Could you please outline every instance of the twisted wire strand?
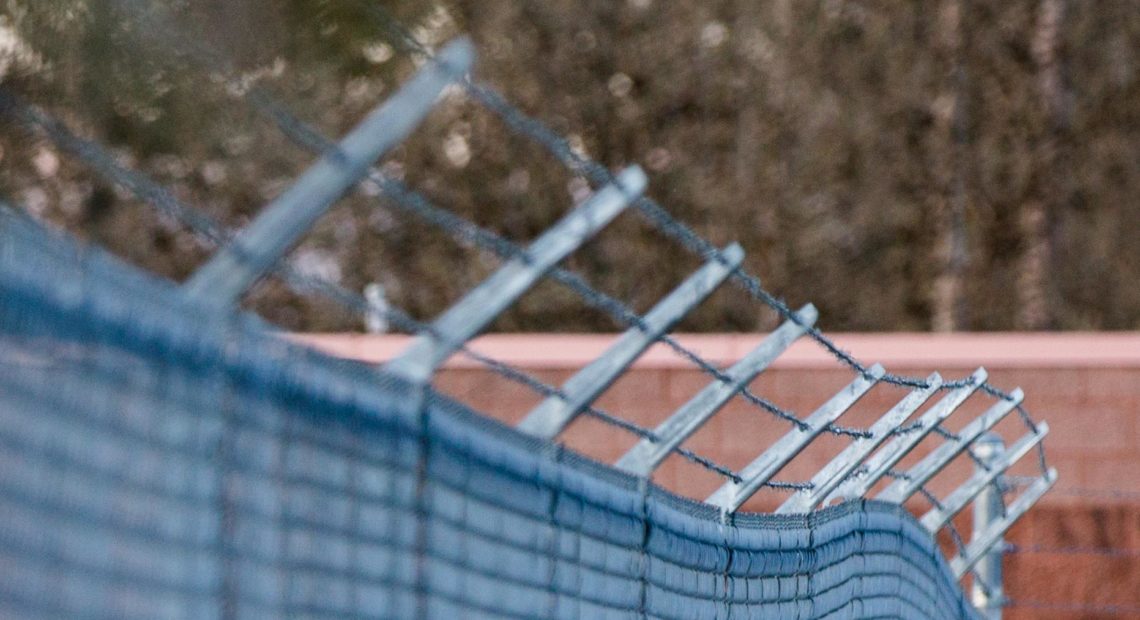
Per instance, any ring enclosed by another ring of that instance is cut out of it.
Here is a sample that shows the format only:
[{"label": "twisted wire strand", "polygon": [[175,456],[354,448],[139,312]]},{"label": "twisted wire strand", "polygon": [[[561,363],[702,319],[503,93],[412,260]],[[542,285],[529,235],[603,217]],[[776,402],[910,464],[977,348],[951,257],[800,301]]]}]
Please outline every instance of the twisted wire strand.
[{"label": "twisted wire strand", "polygon": [[[585,176],[596,185],[611,183],[616,179],[607,168],[575,152],[567,140],[540,121],[525,114],[492,89],[464,75],[459,82],[472,98],[504,120],[509,127],[543,145],[574,172]],[[444,229],[451,235],[492,251],[502,257],[525,256],[525,252],[509,241],[462,218],[432,205],[428,199],[372,169],[368,177],[381,191],[421,219]],[[270,117],[283,133],[299,145],[318,153],[335,152],[337,145],[293,114],[257,85],[241,90],[254,108]],[[730,275],[751,294],[800,327],[841,361],[864,376],[870,376],[867,368],[812,326],[805,326],[785,303],[764,289],[758,279],[737,266]],[[649,198],[642,197],[634,203],[661,230],[706,260],[714,259],[725,265],[725,260],[718,249]],[[643,318],[620,301],[596,290],[578,275],[557,267],[550,276],[578,294],[587,304],[606,312],[620,323],[646,331]],[[436,63],[434,53],[381,7],[369,2],[362,2],[394,43],[403,51]],[[747,402],[806,431],[808,426],[798,416],[753,393],[746,385],[736,390]],[[728,383],[731,379],[721,370],[665,334],[657,339],[718,381]],[[230,74],[228,59],[193,42],[183,45],[224,73]],[[887,374],[880,380],[913,389],[929,387],[924,379]],[[872,436],[869,430],[844,427],[831,423],[824,430],[829,433],[856,438]],[[1016,408],[1024,423],[1035,433],[1038,429],[1027,411],[1019,402]],[[984,382],[980,389],[996,398],[1013,399],[1010,395]],[[1036,445],[1038,467],[1043,473],[1048,470],[1043,444]],[[972,377],[943,384],[940,389],[950,389],[973,384]],[[964,450],[974,462],[988,470],[989,466],[975,454],[971,445]],[[946,430],[939,424],[933,429],[950,440],[962,441],[960,437]]]},{"label": "twisted wire strand", "polygon": [[[615,178],[605,167],[574,152],[567,141],[540,122],[524,114],[493,90],[466,77],[461,83],[474,99],[503,119],[510,127],[542,144],[572,170],[596,184],[611,183]],[[455,237],[488,249],[502,256],[517,256],[523,251],[510,242],[455,215],[433,206],[424,197],[373,170],[369,177],[387,195],[424,220],[441,226]],[[758,279],[738,267],[732,270],[732,279],[743,285],[744,289],[789,320],[803,327],[807,333],[842,362],[863,375],[868,376],[867,368],[824,336],[816,327],[804,325],[786,304],[762,288]],[[290,138],[309,149],[324,153],[337,146],[292,115],[257,86],[244,91],[257,109],[267,112]],[[718,249],[650,199],[641,197],[634,205],[659,229],[705,259],[725,262]],[[619,321],[645,331],[644,320],[621,302],[595,290],[577,275],[558,268],[552,277],[578,293],[588,304],[606,311]],[[434,62],[434,54],[395,19],[385,18],[379,21],[394,39],[404,43],[403,49]],[[724,382],[731,380],[721,370],[666,335],[659,340],[718,380]],[[746,401],[804,430],[807,425],[795,415],[756,395],[746,387],[738,391]],[[914,388],[927,387],[924,380],[888,374],[881,379],[888,383]],[[833,424],[824,429],[835,434],[856,437],[871,436],[868,430],[842,427]],[[1007,394],[985,383],[981,388],[987,393],[998,398],[1011,398]],[[1027,411],[1018,404],[1019,414],[1031,429],[1037,430]],[[1038,444],[1038,459],[1043,472],[1046,468],[1043,448]],[[970,379],[943,384],[942,390],[967,384]],[[367,7],[375,15],[385,15],[384,9],[369,3]],[[713,470],[724,475],[732,471],[714,465]],[[980,459],[967,447],[970,457],[980,464]],[[208,54],[212,62],[219,62],[218,54]]]},{"label": "twisted wire strand", "polygon": [[[526,257],[525,252],[512,242],[459,216],[435,206],[421,194],[373,169],[366,178],[395,202],[395,206],[465,242],[490,251],[502,258]],[[336,153],[337,145],[314,127],[297,118],[287,107],[257,85],[250,86],[234,83],[235,89],[258,111],[271,119],[284,134],[296,143],[314,153]],[[589,305],[606,313],[620,325],[636,328],[644,334],[647,330],[644,318],[624,303],[594,288],[576,273],[557,267],[547,274],[553,280],[567,287]],[[216,51],[202,46],[165,24],[153,23],[156,17],[150,13],[144,17],[202,62],[224,75],[232,73],[229,61]],[[720,383],[729,384],[734,381],[723,370],[681,344],[668,333],[655,338]],[[747,402],[804,431],[810,428],[797,415],[756,394],[746,385],[734,390]],[[475,98],[485,105],[500,108],[506,115],[512,108],[500,95],[465,76],[461,82],[467,90],[474,89]],[[412,51],[427,61],[436,62],[434,54],[394,19],[389,34],[402,33],[409,43],[403,51]],[[855,438],[871,437],[869,429],[852,428],[830,423],[823,430],[828,433]],[[538,121],[520,115],[518,122],[531,124],[534,131],[547,131],[553,140],[559,138]],[[712,244],[706,259],[714,259],[724,265],[725,259]],[[380,8],[369,4],[368,9],[383,12]],[[607,183],[614,180],[607,169]],[[793,316],[795,323],[803,327],[803,323]]]},{"label": "twisted wire strand", "polygon": [[[209,216],[182,202],[167,189],[143,174],[119,164],[100,144],[79,137],[67,127],[38,108],[25,104],[4,88],[0,86],[0,112],[40,129],[49,139],[106,178],[134,194],[140,199],[157,207],[186,226],[207,244],[216,245],[234,237],[234,233]],[[425,333],[438,337],[432,325],[414,319],[404,311],[394,307],[377,309],[360,294],[325,279],[304,274],[286,259],[275,267],[274,274],[293,290],[301,294],[312,292],[362,315],[378,312],[401,331],[411,334]],[[487,367],[503,377],[526,386],[543,396],[553,396],[565,401],[570,399],[561,389],[549,385],[514,367],[474,351],[464,344],[459,350],[460,354]],[[583,412],[610,425],[655,442],[660,440],[652,431],[601,410],[588,404]],[[740,476],[731,469],[679,446],[674,451],[688,460],[735,482],[742,482]],[[774,488],[786,488],[773,483]]]},{"label": "twisted wire strand", "polygon": [[[376,170],[371,170],[366,178],[392,200],[397,208],[462,240],[488,250],[504,259],[527,256],[521,247],[493,232],[437,206],[421,194]],[[297,144],[315,153],[326,153],[336,149],[337,145],[310,125],[297,118],[263,90],[256,88],[249,91],[249,101],[276,124],[281,131]],[[547,276],[574,292],[588,305],[606,313],[619,324],[647,333],[649,328],[643,317],[623,302],[593,287],[578,274],[556,265]],[[722,384],[733,384],[733,379],[717,366],[683,345],[668,333],[655,338]],[[745,385],[737,390],[746,401],[806,431],[809,426],[793,413],[758,395]],[[826,431],[860,438],[870,436],[869,431],[829,425]]]},{"label": "twisted wire strand", "polygon": [[[571,171],[586,178],[596,186],[614,182],[613,174],[605,167],[575,151],[567,140],[540,121],[523,112],[490,87],[474,81],[469,75],[461,83],[470,96],[496,115],[518,133],[526,135],[542,146]],[[740,266],[732,270],[731,279],[752,296],[774,310],[782,317],[804,328],[809,336],[842,363],[866,378],[870,375],[868,368],[828,338],[817,327],[804,325],[787,304],[763,288],[758,278]],[[718,249],[688,226],[672,217],[663,207],[648,197],[643,197],[634,203],[648,221],[688,250],[705,260],[712,259],[723,260]],[[434,59],[434,52],[418,40],[400,21],[395,19],[382,7],[370,2],[357,0],[376,19],[377,25],[387,33],[390,41],[404,52],[430,59]],[[923,389],[929,386],[923,378],[887,373],[880,380],[889,384],[912,389]],[[1014,396],[985,381],[978,388],[996,399],[1011,401]],[[1037,433],[1039,428],[1027,409],[1020,403],[1014,408],[1024,425],[1032,432]],[[1035,447],[1039,470],[1043,475],[1049,470],[1042,441]],[[942,383],[938,390],[948,390],[972,384],[971,378]],[[977,456],[970,452],[971,458],[978,462]]]}]

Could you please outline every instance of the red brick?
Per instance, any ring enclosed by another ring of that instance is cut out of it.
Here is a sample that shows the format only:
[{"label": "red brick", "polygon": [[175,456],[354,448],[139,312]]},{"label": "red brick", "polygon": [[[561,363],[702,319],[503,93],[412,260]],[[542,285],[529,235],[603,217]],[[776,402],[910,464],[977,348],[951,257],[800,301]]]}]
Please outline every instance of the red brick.
[{"label": "red brick", "polygon": [[[1140,493],[1140,453],[1134,452],[1125,457],[1111,457],[1094,453],[1086,455],[1081,465],[1080,477],[1072,482],[1058,481],[1058,488],[1070,488],[1078,486],[1085,489],[1118,491],[1135,494]],[[1140,502],[1133,498],[1132,502]]]},{"label": "red brick", "polygon": [[1043,400],[1051,400],[1056,398],[1075,399],[1083,397],[1084,393],[1085,376],[1083,369],[1059,368],[1026,368],[1002,368],[988,369],[990,383],[1007,392],[1019,387],[1027,394],[1027,399],[1032,397]]},{"label": "red brick", "polygon": [[1106,407],[1098,403],[1086,403],[1071,401],[1060,404],[1048,411],[1036,410],[1035,417],[1049,421],[1050,434],[1046,440],[1048,447],[1057,450],[1069,449],[1082,451],[1089,458],[1100,458],[1105,452],[1124,451],[1135,451],[1138,447],[1134,426],[1135,411],[1124,412],[1110,406]]},{"label": "red brick", "polygon": [[594,405],[607,413],[642,426],[652,428],[665,418],[667,405],[662,402],[661,394],[664,388],[667,371],[652,369],[637,369],[623,377],[603,393]]},{"label": "red brick", "polygon": [[772,369],[761,374],[755,382],[756,391],[766,395],[770,394],[773,399],[806,399],[814,403],[812,407],[818,406],[829,396],[841,389],[856,377],[854,372],[837,364],[834,369],[818,370]]},{"label": "red brick", "polygon": [[566,446],[582,454],[604,463],[613,463],[638,441],[638,436],[623,430],[617,429],[606,423],[588,415],[580,415],[559,438]]},{"label": "red brick", "polygon": [[1090,400],[1127,398],[1135,400],[1140,398],[1140,368],[1105,368],[1087,371],[1084,375],[1084,393]]},{"label": "red brick", "polygon": [[[1017,544],[1051,547],[1140,549],[1140,499],[1066,493],[1084,489],[1140,493],[1140,363],[1109,365],[1086,346],[1070,367],[1063,364],[1062,352],[1050,357],[1048,368],[1034,367],[1032,355],[1008,356],[991,369],[990,382],[1007,391],[1019,386],[1026,391],[1026,405],[1038,420],[1049,420],[1052,430],[1045,444],[1050,463],[1061,472],[1056,492],[1049,494],[1012,529],[1008,538]],[[1006,557],[1006,588],[1012,598],[1069,604],[1114,604],[1140,606],[1140,559],[1090,554],[1018,553]],[[600,401],[604,408],[619,416],[651,428],[712,381],[711,377],[684,363],[641,366],[628,374]],[[684,445],[735,470],[743,467],[791,427],[737,397]],[[822,364],[788,365],[763,372],[752,387],[755,392],[799,416],[805,416],[855,377],[851,371],[825,358]],[[448,368],[437,377],[436,387],[483,412],[511,423],[540,399],[527,388],[499,378],[482,369]],[[563,435],[568,446],[603,462],[612,463],[636,441],[636,437],[584,416]],[[669,490],[700,500],[722,483],[720,477],[673,454],[656,473],[654,480]],[[865,427],[906,394],[905,390],[879,386],[839,421],[844,425]],[[776,477],[781,480],[805,479],[842,447],[843,439],[823,438]],[[511,359],[522,368],[557,386],[574,370],[573,364],[552,364],[548,351],[532,369],[524,356]],[[940,496],[955,486],[973,469],[969,460],[961,458],[929,485]],[[957,430],[995,401],[979,393],[951,417],[947,426]],[[1105,615],[1012,607],[1006,610],[1006,618],[1093,618]],[[765,490],[746,503],[745,510],[771,511],[787,494]],[[949,380],[962,378],[974,370],[961,359],[952,366],[937,368]],[[1024,432],[1012,413],[998,428],[1009,442]],[[917,361],[906,367],[887,368],[895,374],[924,377],[930,372]],[[902,465],[912,465],[942,440],[931,436]],[[1032,455],[1012,470],[1019,474],[1036,474]],[[873,362],[873,336],[860,337],[868,348],[862,355]],[[955,521],[968,538],[969,510]],[[918,498],[910,506],[919,514],[929,506]],[[576,363],[588,361],[589,355],[579,355]]]}]

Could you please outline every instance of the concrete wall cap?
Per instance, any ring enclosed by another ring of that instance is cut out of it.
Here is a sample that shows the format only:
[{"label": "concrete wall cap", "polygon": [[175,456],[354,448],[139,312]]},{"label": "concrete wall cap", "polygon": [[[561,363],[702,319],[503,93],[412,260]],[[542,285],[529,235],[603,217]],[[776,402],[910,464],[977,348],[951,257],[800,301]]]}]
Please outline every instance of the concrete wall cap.
[{"label": "concrete wall cap", "polygon": [[[878,362],[889,368],[971,369],[980,365],[990,369],[1011,368],[1140,368],[1140,332],[1090,333],[1011,333],[995,332],[939,334],[923,333],[844,333],[828,334],[838,346],[866,364]],[[506,363],[533,369],[576,369],[599,356],[617,334],[489,334],[474,340],[472,349]],[[386,362],[408,345],[410,337],[395,335],[335,334],[293,334],[294,338],[336,356],[374,363]],[[676,341],[721,366],[736,361],[759,342],[765,334],[675,334]],[[819,344],[806,339],[798,342],[776,360],[773,369],[834,369],[838,362]],[[635,368],[688,368],[693,365],[661,343],[648,350],[635,364]],[[447,362],[449,368],[473,368],[481,365],[460,355]]]}]

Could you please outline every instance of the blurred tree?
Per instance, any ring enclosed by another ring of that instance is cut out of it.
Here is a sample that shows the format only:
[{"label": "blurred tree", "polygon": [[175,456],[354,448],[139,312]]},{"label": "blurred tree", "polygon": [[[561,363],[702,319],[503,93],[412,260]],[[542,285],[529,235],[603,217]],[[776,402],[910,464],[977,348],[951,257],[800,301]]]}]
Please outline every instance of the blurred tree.
[{"label": "blurred tree", "polygon": [[1037,330],[1049,327],[1052,322],[1049,310],[1049,283],[1052,266],[1049,235],[1051,214],[1062,209],[1067,198],[1066,180],[1068,173],[1059,165],[1062,137],[1071,121],[1061,65],[1060,34],[1065,12],[1065,0],[1040,0],[1031,47],[1037,70],[1037,83],[1046,118],[1036,153],[1035,189],[1023,206],[1019,224],[1023,245],[1018,277],[1018,297],[1021,308],[1018,316],[1019,328]]},{"label": "blurred tree", "polygon": [[[114,149],[117,156],[171,186],[178,195],[232,225],[241,225],[312,159],[238,101],[242,85],[260,85],[331,136],[343,133],[417,68],[373,9],[379,6],[429,46],[469,31],[480,47],[479,76],[570,139],[575,148],[614,167],[638,160],[652,174],[651,194],[717,244],[739,239],[749,251],[747,266],[793,304],[815,300],[829,329],[1140,329],[1140,210],[1133,204],[1140,185],[1140,83],[1137,79],[1140,13],[1110,0],[939,0],[935,9],[918,0],[716,0],[682,3],[657,0],[436,1],[288,0],[8,0],[0,6],[0,80]],[[383,165],[443,206],[517,240],[533,238],[587,189],[529,141],[511,134],[492,116],[460,98],[446,98],[424,126]],[[425,226],[376,207],[372,197],[349,196],[295,253],[302,266],[358,290],[378,283],[392,303],[424,318],[433,316],[496,264]],[[182,278],[200,263],[208,249],[41,141],[9,125],[0,126],[0,190],[37,214],[172,278]],[[571,262],[599,287],[644,309],[696,265],[649,228],[626,217]],[[495,326],[503,330],[614,329],[614,323],[555,286],[542,286]],[[273,320],[294,329],[361,329],[361,320],[267,284],[249,302]],[[741,294],[718,293],[681,327],[698,331],[770,327],[774,319]],[[229,68],[204,68],[170,36],[173,31],[228,59]]]},{"label": "blurred tree", "polygon": [[962,53],[964,35],[967,29],[963,27],[963,0],[943,0],[935,27],[933,48],[942,76],[935,99],[931,104],[931,113],[934,119],[930,162],[931,174],[935,182],[931,193],[936,239],[933,256],[937,272],[933,285],[932,330],[941,332],[957,331],[963,324],[963,273],[967,259],[965,217],[967,194],[964,177],[966,138],[965,66]]}]

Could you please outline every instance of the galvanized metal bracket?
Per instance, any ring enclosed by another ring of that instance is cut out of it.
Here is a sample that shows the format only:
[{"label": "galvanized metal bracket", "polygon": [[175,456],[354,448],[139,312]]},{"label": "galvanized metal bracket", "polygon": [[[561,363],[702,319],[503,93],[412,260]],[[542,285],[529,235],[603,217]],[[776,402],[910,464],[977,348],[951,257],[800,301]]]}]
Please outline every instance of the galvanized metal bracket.
[{"label": "galvanized metal bracket", "polygon": [[562,395],[549,396],[537,406],[518,424],[517,429],[530,435],[546,439],[553,439],[617,379],[642,353],[661,338],[675,324],[711,294],[742,262],[745,251],[737,244],[731,244],[710,260],[652,308],[643,318],[641,324],[629,329],[599,357],[566,381],[562,388]]},{"label": "galvanized metal bracket", "polygon": [[926,380],[927,387],[912,391],[871,426],[867,436],[857,437],[839,454],[820,470],[810,481],[809,487],[795,493],[777,509],[776,514],[805,513],[815,509],[877,448],[885,441],[919,408],[942,386],[942,379],[938,373],[932,373]]},{"label": "galvanized metal bracket", "polygon": [[846,412],[876,384],[886,372],[880,364],[876,364],[865,373],[861,375],[823,404],[804,421],[805,426],[795,428],[784,435],[740,472],[741,482],[729,481],[724,484],[705,501],[726,511],[735,511],[831,424]]},{"label": "galvanized metal bracket", "polygon": [[982,490],[998,481],[999,477],[1014,463],[1024,456],[1041,442],[1049,432],[1049,426],[1045,421],[1037,424],[1037,432],[1028,433],[994,459],[987,461],[988,470],[979,467],[975,474],[941,501],[941,506],[934,507],[921,517],[920,522],[932,533],[938,531],[982,492]]},{"label": "galvanized metal bracket", "polygon": [[950,561],[950,568],[955,577],[960,579],[1002,538],[1008,529],[1038,501],[1055,483],[1058,477],[1056,469],[1050,468],[1043,476],[1027,487],[1017,499],[1006,508],[1005,516],[991,524],[966,546],[965,552]]},{"label": "galvanized metal bracket", "polygon": [[853,475],[840,485],[825,498],[824,504],[841,500],[861,498],[884,476],[940,423],[956,410],[968,397],[976,391],[987,378],[987,372],[982,368],[978,368],[971,376],[971,380],[965,385],[953,389],[918,419],[914,427],[907,433],[897,437],[877,451],[867,460],[862,468],[863,472]]},{"label": "galvanized metal bracket", "polygon": [[637,476],[649,476],[658,465],[679,445],[696,431],[735,395],[765,369],[785,350],[814,324],[819,314],[813,305],[809,304],[796,313],[796,321],[788,320],[766,337],[760,345],[726,371],[727,381],[717,380],[707,386],[654,430],[654,438],[645,438],[638,443],[615,464],[616,468]]},{"label": "galvanized metal bracket", "polygon": [[1010,399],[1003,399],[996,403],[981,415],[973,420],[959,433],[957,438],[948,440],[939,446],[875,497],[879,500],[901,504],[916,492],[957,456],[969,447],[972,442],[991,428],[1017,406],[1023,400],[1023,393],[1019,388],[1012,392]]},{"label": "galvanized metal bracket", "polygon": [[531,244],[524,253],[505,262],[498,270],[446,311],[415,339],[405,352],[385,365],[383,370],[417,383],[429,381],[436,368],[482,330],[555,265],[588,240],[615,218],[645,190],[647,179],[640,167],[632,166],[618,174],[615,183],[605,186],[563,218]]},{"label": "galvanized metal bracket", "polygon": [[250,287],[272,269],[280,259],[344,193],[364,177],[374,162],[406,138],[425,118],[444,88],[470,71],[475,55],[470,39],[460,38],[442,49],[435,62],[429,63],[394,95],[370,114],[330,152],[325,154],[286,191],[267,206],[252,223],[240,232],[228,246],[217,253],[183,284],[183,293],[212,307],[223,308],[233,307]]}]

